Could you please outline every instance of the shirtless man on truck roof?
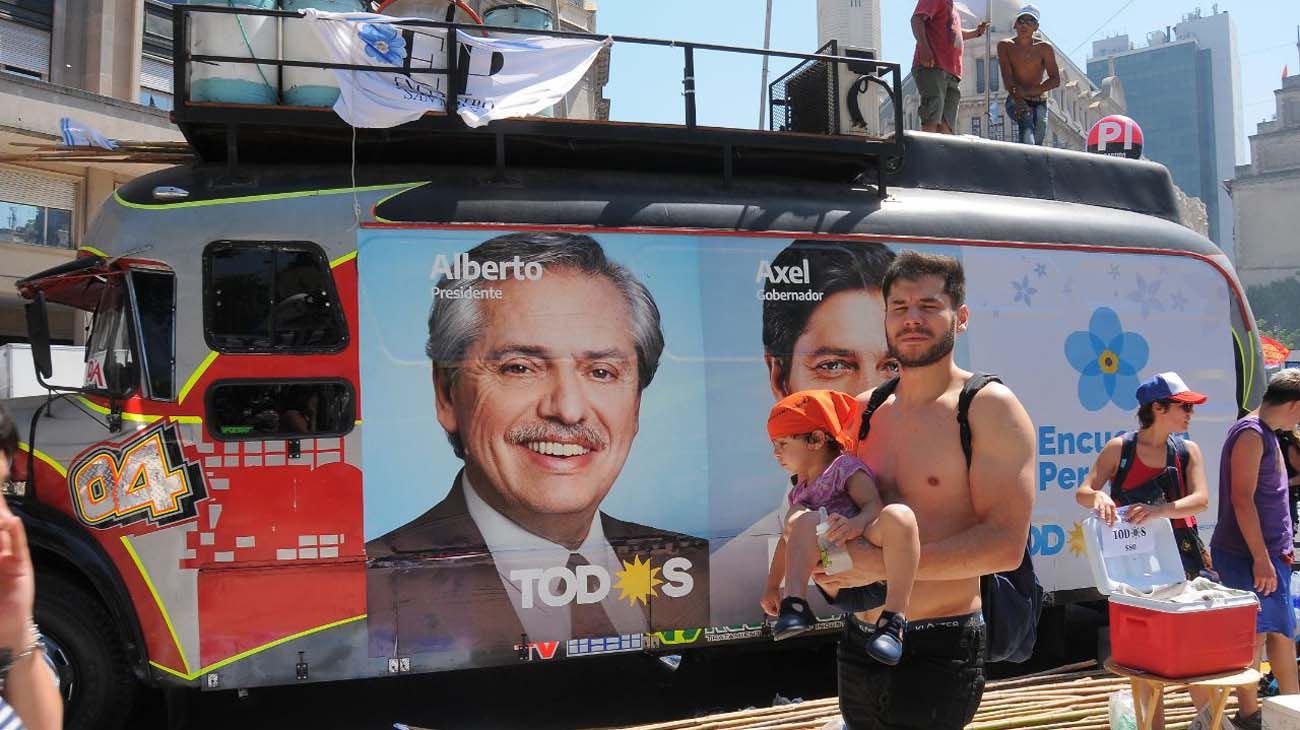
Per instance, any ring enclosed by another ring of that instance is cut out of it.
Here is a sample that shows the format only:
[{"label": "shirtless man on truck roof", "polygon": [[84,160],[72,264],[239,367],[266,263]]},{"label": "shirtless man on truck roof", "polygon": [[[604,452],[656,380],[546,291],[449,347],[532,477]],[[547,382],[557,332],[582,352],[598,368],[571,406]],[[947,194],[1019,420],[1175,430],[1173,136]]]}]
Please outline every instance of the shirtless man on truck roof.
[{"label": "shirtless man on truck roof", "polygon": [[1015,35],[997,43],[997,54],[1004,86],[1008,93],[1006,108],[1008,116],[1016,123],[1018,130],[1017,139],[1020,143],[1042,145],[1046,137],[1048,112],[1047,93],[1060,85],[1060,74],[1053,45],[1035,34],[1039,30],[1040,13],[1036,5],[1028,4],[1022,8],[1014,24]]},{"label": "shirtless man on truck roof", "polygon": [[[976,713],[984,688],[985,627],[981,613],[980,575],[1016,569],[1024,554],[1034,497],[1033,426],[1023,406],[1009,389],[994,381],[979,391],[971,405],[972,458],[968,470],[956,417],[959,394],[972,374],[957,367],[952,356],[955,337],[966,329],[969,312],[964,302],[964,273],[957,259],[904,251],[891,266],[882,282],[888,345],[903,368],[895,391],[872,415],[867,436],[856,452],[875,472],[884,501],[906,503],[916,514],[922,545],[920,566],[907,615],[907,650],[901,663],[891,667],[872,661],[864,649],[877,625],[878,610],[851,616],[838,652],[840,705],[848,730],[863,728],[962,728]],[[817,576],[818,583],[829,591],[870,584],[885,577],[881,550],[861,540],[847,545],[855,567],[844,573]]]}]

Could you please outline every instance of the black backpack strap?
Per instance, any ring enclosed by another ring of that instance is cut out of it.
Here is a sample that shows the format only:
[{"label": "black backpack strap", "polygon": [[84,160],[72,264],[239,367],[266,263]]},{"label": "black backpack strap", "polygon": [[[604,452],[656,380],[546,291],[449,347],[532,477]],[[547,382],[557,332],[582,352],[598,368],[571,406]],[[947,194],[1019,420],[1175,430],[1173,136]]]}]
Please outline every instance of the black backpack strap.
[{"label": "black backpack strap", "polygon": [[974,398],[981,389],[991,382],[1002,382],[998,376],[992,374],[976,373],[969,378],[964,385],[959,397],[957,412],[957,420],[959,424],[961,444],[968,468],[970,467],[972,460],[972,434],[969,422],[969,409]]},{"label": "black backpack strap", "polygon": [[1122,487],[1136,457],[1137,431],[1123,433],[1120,459],[1117,470],[1110,483],[1112,495],[1116,494]]},{"label": "black backpack strap", "polygon": [[872,393],[862,413],[858,441],[862,442],[866,439],[870,426],[870,420],[875,411],[893,394],[898,384],[898,378],[895,377],[877,387]]},{"label": "black backpack strap", "polygon": [[1167,467],[1173,467],[1177,470],[1178,493],[1177,498],[1187,496],[1188,490],[1186,479],[1187,468],[1190,458],[1190,453],[1184,440],[1179,436],[1172,434],[1167,438]]}]

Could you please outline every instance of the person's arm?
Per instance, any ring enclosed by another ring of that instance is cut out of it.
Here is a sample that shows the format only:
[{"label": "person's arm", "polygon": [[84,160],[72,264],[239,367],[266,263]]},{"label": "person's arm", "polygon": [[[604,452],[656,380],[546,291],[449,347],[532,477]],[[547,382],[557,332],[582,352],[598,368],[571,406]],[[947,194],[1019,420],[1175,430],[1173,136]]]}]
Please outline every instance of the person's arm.
[{"label": "person's arm", "polygon": [[865,472],[859,471],[851,475],[846,484],[846,490],[852,500],[860,509],[859,514],[850,519],[836,513],[827,517],[828,528],[826,538],[832,542],[840,544],[862,536],[867,526],[879,516],[883,507],[883,502],[873,481]]},{"label": "person's arm", "polygon": [[776,545],[763,595],[760,604],[765,613],[771,616],[777,616],[779,612],[781,583],[784,578],[786,562],[785,558],[786,542],[783,535]]},{"label": "person's arm", "polygon": [[[35,638],[31,632],[35,588],[34,575],[24,529],[20,520],[10,512],[4,499],[0,496],[0,645],[17,655],[31,645]],[[63,703],[57,687],[43,661],[40,649],[16,662],[7,675],[4,694],[5,701],[10,704],[29,730],[56,730],[62,727]]]},{"label": "person's arm", "polygon": [[1033,86],[1031,90],[1025,92],[1032,96],[1039,97],[1060,86],[1060,74],[1053,46],[1047,43],[1043,43],[1043,60],[1048,76],[1046,80]]},{"label": "person's arm", "polygon": [[925,15],[918,13],[911,17],[911,28],[916,41],[919,55],[918,62],[920,67],[933,67],[935,63],[935,57],[926,32],[926,28],[929,18]]},{"label": "person's arm", "polygon": [[1290,442],[1284,449],[1284,456],[1290,468],[1297,471],[1296,476],[1288,478],[1288,487],[1300,486],[1300,446],[1294,442]]},{"label": "person's arm", "polygon": [[963,40],[969,40],[981,37],[986,33],[989,26],[989,21],[981,21],[975,29],[967,30],[963,28],[962,33]]},{"label": "person's arm", "polygon": [[1233,446],[1230,458],[1231,489],[1230,498],[1240,532],[1251,554],[1253,564],[1254,588],[1264,595],[1270,595],[1277,587],[1277,577],[1268,554],[1254,500],[1257,484],[1259,468],[1263,454],[1263,441],[1260,435],[1252,430],[1242,431]]},{"label": "person's arm", "polygon": [[[1009,389],[996,382],[981,390],[971,405],[970,418],[973,437],[969,487],[975,521],[970,527],[954,535],[923,545],[916,580],[943,581],[966,579],[1016,568],[1021,562],[1027,541],[1034,497],[1034,451],[1033,426],[1024,408]],[[853,562],[853,569],[832,576],[815,574],[819,584],[828,589],[870,584],[885,577],[882,551],[862,539],[845,544]],[[982,440],[980,434],[990,434]]]},{"label": "person's arm", "polygon": [[1123,442],[1121,436],[1110,440],[1104,447],[1075,493],[1076,502],[1085,509],[1096,511],[1099,517],[1108,525],[1113,525],[1117,518],[1116,506],[1112,498],[1105,490],[1105,485],[1111,481],[1117,473]]},{"label": "person's arm", "polygon": [[1187,481],[1188,494],[1173,502],[1156,505],[1134,505],[1127,514],[1127,521],[1134,524],[1141,524],[1152,517],[1165,518],[1184,518],[1194,516],[1206,510],[1208,506],[1208,488],[1204,471],[1204,460],[1198,445],[1186,440],[1185,444],[1189,454],[1187,469],[1184,477]]}]

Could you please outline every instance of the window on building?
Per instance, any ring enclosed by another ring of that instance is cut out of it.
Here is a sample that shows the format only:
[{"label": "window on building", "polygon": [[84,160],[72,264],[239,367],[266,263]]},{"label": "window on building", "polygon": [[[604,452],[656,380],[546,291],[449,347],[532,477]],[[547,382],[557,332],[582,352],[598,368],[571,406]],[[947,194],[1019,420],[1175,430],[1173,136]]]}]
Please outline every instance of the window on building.
[{"label": "window on building", "polygon": [[218,352],[310,352],[337,351],[345,346],[348,338],[328,262],[319,247],[308,243],[264,243],[218,242],[208,246],[204,258],[205,328],[208,344]]},{"label": "window on building", "polygon": [[173,83],[172,72],[173,68],[171,63],[146,53],[142,57],[140,79],[139,104],[168,111],[173,108]]},{"label": "window on building", "polygon": [[0,169],[0,242],[16,243],[63,248],[70,248],[74,244],[72,232],[73,212],[76,208],[78,186],[75,181],[14,170]]},{"label": "window on building", "polygon": [[349,432],[355,424],[355,399],[351,384],[341,380],[296,380],[266,381],[218,381],[208,391],[206,420],[212,435],[219,440],[291,439],[338,436]]},{"label": "window on building", "polygon": [[16,6],[0,1],[0,71],[36,79],[48,79],[50,66],[51,24],[52,15],[43,16],[33,13],[17,13],[11,11]]},{"label": "window on building", "polygon": [[1001,114],[993,116],[989,126],[989,138],[996,140],[1005,140],[1005,126],[1003,116]]},{"label": "window on building", "polygon": [[138,100],[141,105],[167,110],[173,109],[173,68],[171,63],[174,34],[171,5],[184,3],[186,0],[145,0],[144,9],[142,55]]},{"label": "window on building", "polygon": [[1000,66],[996,59],[990,59],[990,79],[989,86],[992,91],[996,91],[1001,88],[1000,71]]},{"label": "window on building", "polygon": [[48,31],[52,26],[54,0],[0,0],[0,18],[10,19],[17,22],[44,28]]},{"label": "window on building", "polygon": [[985,70],[985,59],[981,58],[976,59],[976,93],[984,93],[986,87]]},{"label": "window on building", "polygon": [[971,133],[975,136],[982,136],[981,129],[981,120],[978,115],[971,118]]}]

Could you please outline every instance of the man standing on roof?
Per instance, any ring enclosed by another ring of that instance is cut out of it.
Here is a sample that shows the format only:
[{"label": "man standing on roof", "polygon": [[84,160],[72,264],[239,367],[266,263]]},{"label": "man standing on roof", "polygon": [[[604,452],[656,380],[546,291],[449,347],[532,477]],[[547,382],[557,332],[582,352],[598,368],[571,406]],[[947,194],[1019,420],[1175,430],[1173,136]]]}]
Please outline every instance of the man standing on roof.
[{"label": "man standing on roof", "polygon": [[997,54],[1003,82],[1008,94],[1006,105],[1007,114],[1018,126],[1018,142],[1042,146],[1046,137],[1048,113],[1046,93],[1060,85],[1060,76],[1054,49],[1050,43],[1035,34],[1039,29],[1040,13],[1037,5],[1027,4],[1021,10],[1015,22],[1015,36],[998,42]]},{"label": "man standing on roof", "polygon": [[910,23],[916,42],[912,73],[920,98],[919,112],[923,131],[953,134],[961,94],[959,86],[962,72],[963,41],[983,36],[989,25],[985,20],[972,30],[963,29],[953,0],[919,0]]},{"label": "man standing on roof", "polygon": [[[1295,428],[1300,422],[1300,369],[1285,369],[1271,377],[1260,407],[1234,423],[1227,433],[1220,462],[1220,493],[1218,522],[1211,540],[1211,557],[1223,584],[1231,588],[1255,591],[1261,606],[1256,622],[1256,666],[1261,648],[1266,648],[1269,662],[1282,694],[1300,694],[1294,638],[1296,622],[1289,595],[1294,551],[1292,525],[1287,501],[1289,492],[1276,430]],[[1257,687],[1237,688],[1239,710],[1232,723],[1240,728],[1257,729],[1262,726]]]}]

